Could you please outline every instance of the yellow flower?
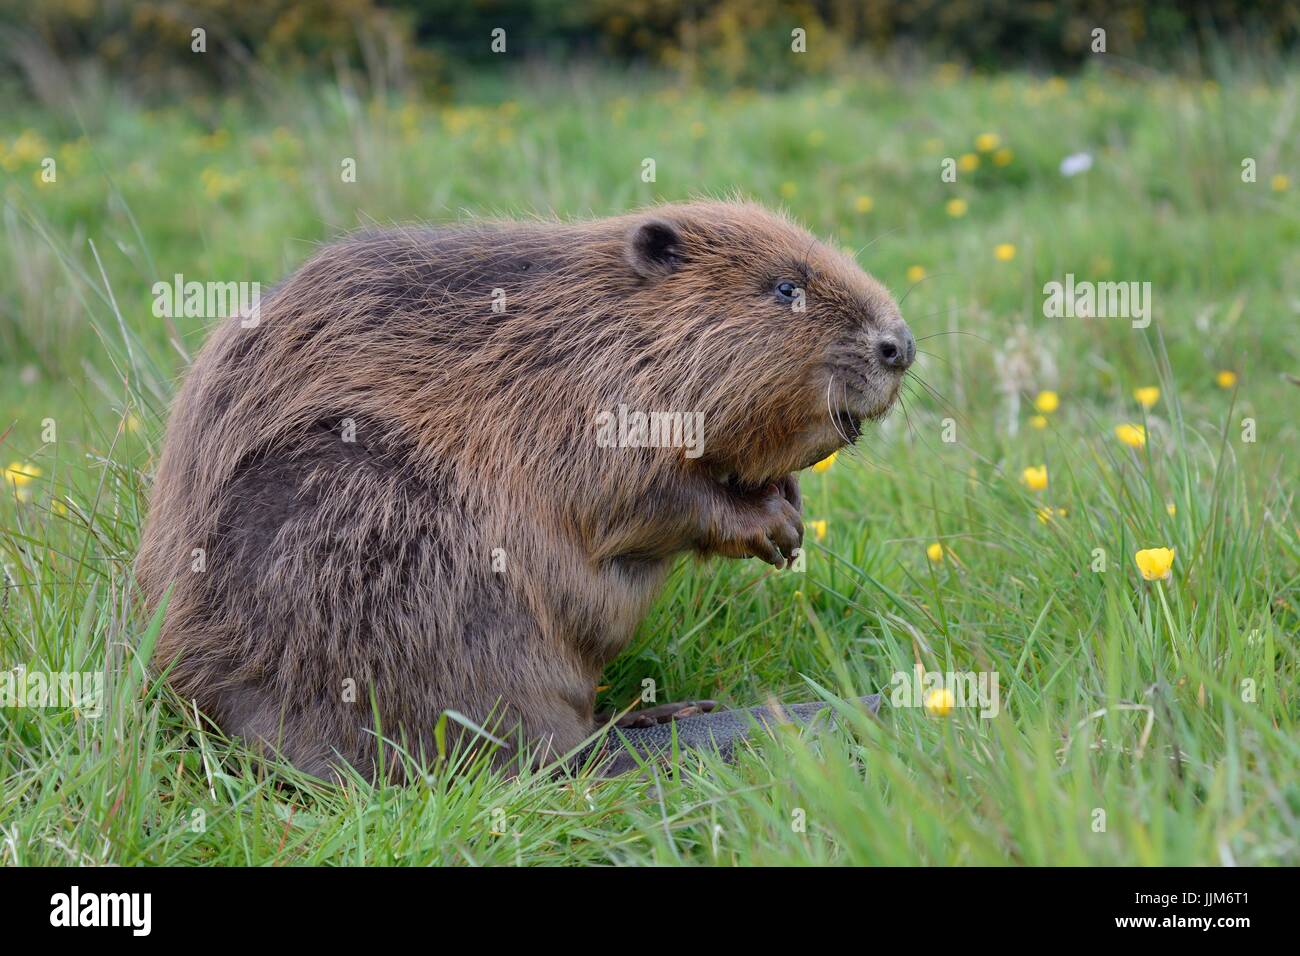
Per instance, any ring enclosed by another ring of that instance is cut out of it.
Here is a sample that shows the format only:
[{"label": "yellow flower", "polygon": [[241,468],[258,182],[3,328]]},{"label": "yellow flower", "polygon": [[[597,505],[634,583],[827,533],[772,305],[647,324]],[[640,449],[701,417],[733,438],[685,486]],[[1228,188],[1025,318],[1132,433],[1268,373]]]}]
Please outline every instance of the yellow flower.
[{"label": "yellow flower", "polygon": [[1271,188],[1276,192],[1281,192],[1289,189],[1289,179],[1286,175],[1280,174],[1276,174],[1271,179]]},{"label": "yellow flower", "polygon": [[991,152],[997,149],[1000,144],[1000,138],[998,134],[989,132],[978,135],[975,140],[975,146],[977,151],[983,153]]},{"label": "yellow flower", "polygon": [[980,164],[979,156],[973,153],[964,153],[958,159],[958,169],[963,172],[971,172],[978,168]]},{"label": "yellow flower", "polygon": [[816,540],[821,541],[826,538],[828,523],[824,518],[808,521],[808,525],[814,533]]},{"label": "yellow flower", "polygon": [[955,198],[948,201],[945,206],[946,211],[948,215],[954,218],[959,218],[965,215],[968,210],[968,205],[965,199]]},{"label": "yellow flower", "polygon": [[2,474],[3,478],[12,488],[12,494],[20,501],[25,502],[31,500],[31,495],[23,486],[28,484],[35,478],[40,476],[42,470],[34,465],[14,462],[9,465]]},{"label": "yellow flower", "polygon": [[1224,370],[1217,373],[1216,378],[1216,382],[1219,387],[1223,389],[1231,389],[1237,384],[1238,378],[1235,372],[1228,370]]},{"label": "yellow flower", "polygon": [[1153,407],[1158,401],[1160,396],[1160,391],[1158,387],[1150,386],[1136,388],[1133,393],[1135,398],[1142,407],[1149,409]]},{"label": "yellow flower", "polygon": [[212,167],[208,167],[201,172],[200,177],[206,194],[209,198],[218,199],[237,191],[241,185],[241,178],[237,175],[227,175]]},{"label": "yellow flower", "polygon": [[33,163],[49,154],[49,148],[47,143],[40,134],[33,130],[27,128],[13,142],[11,149],[14,157],[20,164]]},{"label": "yellow flower", "polygon": [[944,556],[944,550],[942,544],[938,542],[934,542],[927,547],[926,552],[928,559],[932,562],[938,563],[942,561]]},{"label": "yellow flower", "polygon": [[1115,433],[1118,439],[1126,445],[1133,448],[1142,448],[1146,443],[1146,432],[1143,426],[1135,424],[1123,424],[1115,428]]},{"label": "yellow flower", "polygon": [[906,277],[909,282],[916,283],[922,281],[926,276],[926,271],[924,267],[919,265],[914,265],[907,268]]},{"label": "yellow flower", "polygon": [[1045,525],[1056,518],[1063,518],[1068,515],[1068,511],[1063,508],[1054,508],[1045,506],[1037,509],[1037,516],[1039,521]]},{"label": "yellow flower", "polygon": [[871,196],[863,194],[857,196],[854,202],[854,208],[857,213],[862,214],[869,213],[874,207],[874,201]]},{"label": "yellow flower", "polygon": [[1034,415],[1029,418],[1029,423],[1034,429],[1041,430],[1046,428],[1048,424],[1048,419],[1042,415]]},{"label": "yellow flower", "polygon": [[1007,262],[1013,260],[1016,254],[1016,248],[1014,244],[1008,243],[1001,243],[996,246],[994,250],[995,258],[999,261]]},{"label": "yellow flower", "polygon": [[1045,414],[1049,414],[1055,411],[1059,408],[1059,397],[1057,393],[1049,390],[1041,392],[1035,397],[1034,404],[1035,408],[1040,412]]},{"label": "yellow flower", "polygon": [[1014,155],[1012,150],[1004,147],[996,151],[993,156],[993,160],[994,164],[1000,167],[1004,167],[1008,165],[1013,161]]},{"label": "yellow flower", "polygon": [[827,471],[834,463],[838,455],[838,450],[826,458],[816,463],[812,467],[813,471],[819,473]]},{"label": "yellow flower", "polygon": [[1135,562],[1144,579],[1149,581],[1169,578],[1171,574],[1171,568],[1176,554],[1170,548],[1162,548],[1138,550],[1135,555]]},{"label": "yellow flower", "polygon": [[1167,512],[1170,517],[1174,517],[1177,511],[1176,506],[1174,503],[1171,502],[1166,505]]},{"label": "yellow flower", "polygon": [[1048,486],[1048,475],[1046,465],[1035,466],[1027,467],[1022,471],[1022,480],[1032,491],[1042,491]]},{"label": "yellow flower", "polygon": [[780,189],[781,195],[787,199],[793,198],[798,193],[798,185],[792,181],[786,181],[781,184]]},{"label": "yellow flower", "polygon": [[42,474],[41,469],[35,465],[13,462],[5,470],[3,474],[4,479],[15,487],[24,486]]},{"label": "yellow flower", "polygon": [[933,689],[926,697],[924,704],[926,711],[933,716],[940,717],[946,717],[951,714],[955,706],[955,697],[952,690],[945,688]]}]

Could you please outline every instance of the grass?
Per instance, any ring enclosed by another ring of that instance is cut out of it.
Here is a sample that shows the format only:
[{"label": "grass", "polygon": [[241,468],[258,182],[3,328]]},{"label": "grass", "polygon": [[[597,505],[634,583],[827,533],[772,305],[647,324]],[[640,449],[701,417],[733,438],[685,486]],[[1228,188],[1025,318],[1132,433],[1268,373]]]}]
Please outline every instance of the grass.
[{"label": "grass", "polygon": [[[1300,861],[1300,741],[1296,692],[1300,535],[1295,514],[1298,274],[1296,71],[1255,65],[1203,82],[1091,72],[1073,79],[954,77],[950,70],[859,73],[777,94],[678,89],[647,77],[527,77],[471,88],[456,105],[360,98],[346,85],[145,110],[104,91],[86,94],[78,117],[31,110],[0,136],[5,201],[0,256],[0,459],[40,474],[2,487],[0,666],[104,674],[104,706],[98,716],[74,707],[0,709],[0,861],[11,864],[679,864],[1294,864]],[[202,320],[153,318],[151,284],[172,277],[275,282],[324,239],[363,220],[453,219],[460,211],[596,213],[733,188],[788,209],[896,290],[925,353],[903,408],[825,472],[805,475],[806,518],[825,522],[802,574],[765,571],[754,562],[681,563],[629,651],[609,668],[602,702],[626,706],[650,677],[664,699],[714,695],[730,705],[872,692],[915,670],[997,673],[1002,707],[991,720],[963,707],[946,717],[888,703],[879,721],[846,715],[835,732],[759,742],[735,767],[689,763],[654,780],[501,776],[468,759],[407,788],[321,787],[291,773],[260,773],[142,670],[157,621],[132,595],[129,568],[174,381],[205,335]],[[1150,281],[1155,320],[1143,331],[1122,320],[1045,319],[1041,287],[1070,271],[1081,279]],[[1142,581],[1133,553],[1163,545],[1177,550],[1168,581]],[[1060,158],[1081,149],[1096,154],[1091,172],[1063,178]],[[939,162],[969,152],[980,165],[944,184]],[[1061,406],[1033,428],[1033,396],[1056,390]],[[1130,449],[1113,432],[1122,423],[1144,424],[1147,444]],[[45,154],[58,159],[56,184],[32,180]],[[1031,491],[1022,470],[1046,464],[1048,487]],[[1161,398],[1144,412],[1131,392],[1154,384]],[[345,157],[357,159],[357,183],[339,181]],[[1257,160],[1257,183],[1241,181],[1242,157]],[[992,131],[1000,144],[980,153],[975,138]],[[656,182],[641,181],[644,158],[655,159]]]}]

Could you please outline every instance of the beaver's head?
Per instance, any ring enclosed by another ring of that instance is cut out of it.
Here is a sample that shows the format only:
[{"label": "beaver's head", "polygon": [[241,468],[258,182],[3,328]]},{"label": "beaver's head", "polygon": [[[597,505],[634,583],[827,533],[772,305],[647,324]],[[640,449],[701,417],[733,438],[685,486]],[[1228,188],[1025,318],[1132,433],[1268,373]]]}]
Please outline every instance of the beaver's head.
[{"label": "beaver's head", "polygon": [[789,221],[751,203],[709,202],[665,206],[626,220],[624,255],[636,283],[631,293],[641,333],[650,332],[653,360],[638,365],[638,375],[652,380],[655,399],[670,410],[702,412],[704,444],[700,462],[715,474],[727,475],[746,485],[759,485],[812,464],[858,438],[863,420],[881,418],[890,408],[916,352],[915,341],[890,293],[847,255],[824,244]]}]

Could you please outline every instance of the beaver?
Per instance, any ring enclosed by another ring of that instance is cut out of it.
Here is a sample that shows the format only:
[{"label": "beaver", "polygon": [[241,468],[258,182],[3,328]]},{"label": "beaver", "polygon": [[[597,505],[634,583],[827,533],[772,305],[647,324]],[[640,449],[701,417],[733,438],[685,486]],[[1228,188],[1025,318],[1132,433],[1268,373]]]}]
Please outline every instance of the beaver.
[{"label": "beaver", "polygon": [[[175,690],[229,735],[267,747],[305,772],[324,777],[348,765],[372,776],[396,762],[382,740],[422,760],[434,756],[439,716],[454,711],[453,733],[466,724],[513,733],[535,761],[576,752],[599,729],[593,711],[601,670],[628,644],[677,556],[757,558],[780,569],[796,556],[803,534],[798,472],[859,438],[864,422],[886,414],[915,355],[915,342],[891,294],[844,253],[820,242],[785,216],[745,201],[694,201],[587,221],[496,221],[365,229],[324,247],[262,299],[256,313],[221,321],[190,368],[171,411],[136,567],[147,604],[167,603],[153,661]],[[688,744],[728,743],[756,723],[703,706],[656,708],[650,725],[678,715]],[[660,441],[681,431],[643,427],[655,415],[688,416],[700,441]],[[633,747],[635,718],[614,746]],[[651,745],[665,736],[653,725],[644,736]]]}]

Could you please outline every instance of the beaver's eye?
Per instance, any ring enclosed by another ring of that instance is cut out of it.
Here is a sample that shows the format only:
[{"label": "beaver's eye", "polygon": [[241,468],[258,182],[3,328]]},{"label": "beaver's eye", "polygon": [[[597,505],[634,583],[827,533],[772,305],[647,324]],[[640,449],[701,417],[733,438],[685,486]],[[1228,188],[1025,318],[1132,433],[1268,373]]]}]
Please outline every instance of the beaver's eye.
[{"label": "beaver's eye", "polygon": [[786,280],[778,283],[775,288],[775,294],[779,301],[788,303],[794,301],[797,291],[797,286],[793,282]]}]

